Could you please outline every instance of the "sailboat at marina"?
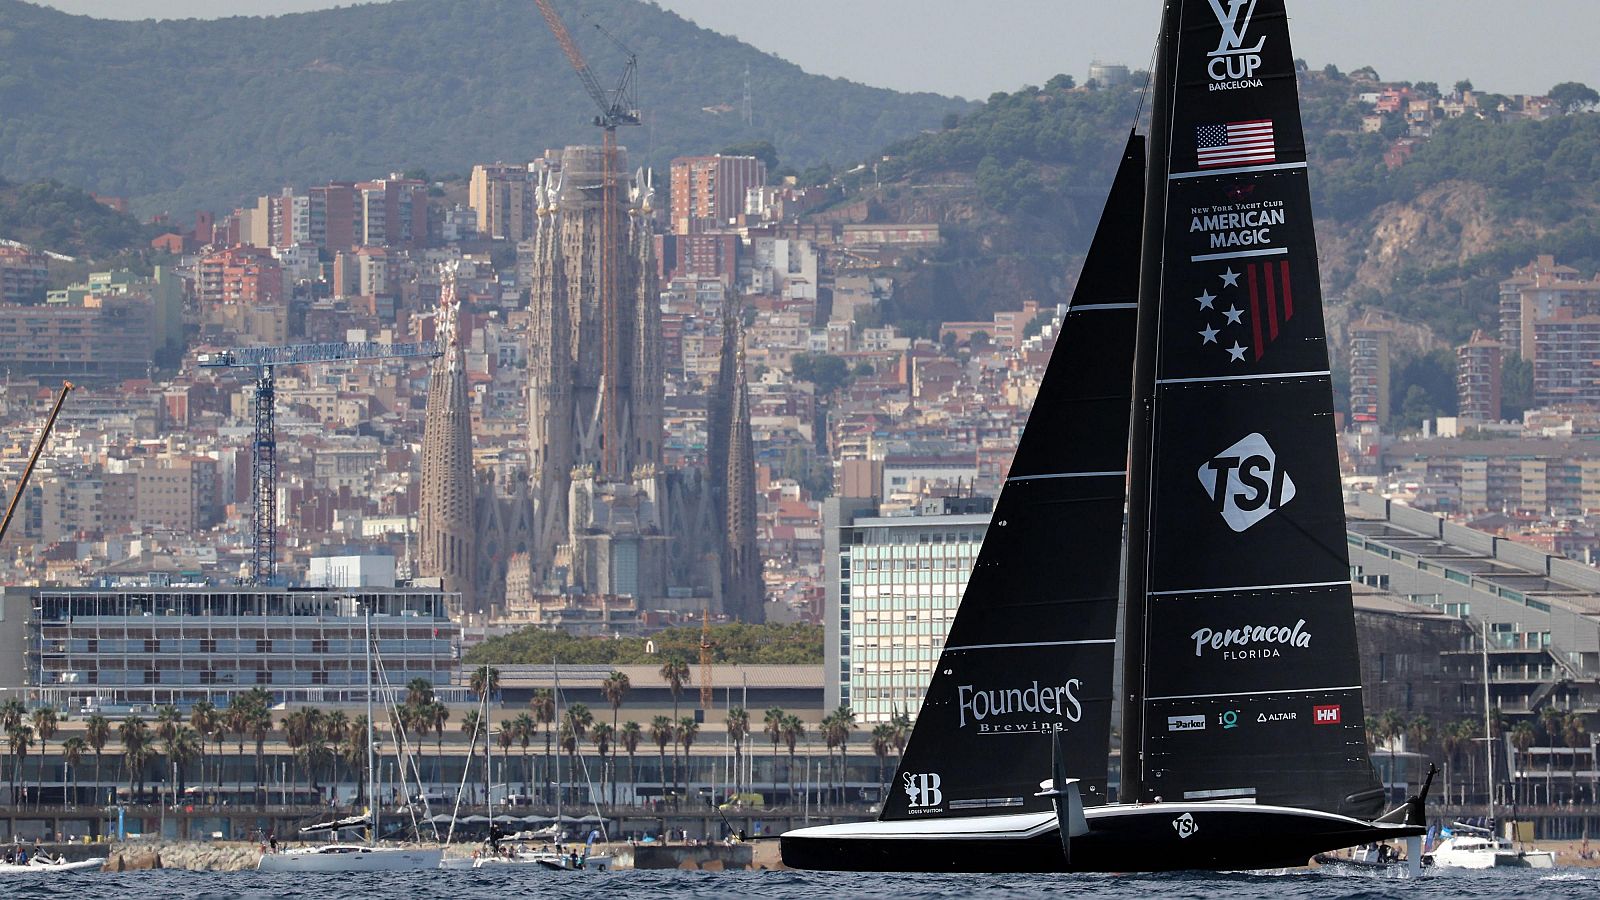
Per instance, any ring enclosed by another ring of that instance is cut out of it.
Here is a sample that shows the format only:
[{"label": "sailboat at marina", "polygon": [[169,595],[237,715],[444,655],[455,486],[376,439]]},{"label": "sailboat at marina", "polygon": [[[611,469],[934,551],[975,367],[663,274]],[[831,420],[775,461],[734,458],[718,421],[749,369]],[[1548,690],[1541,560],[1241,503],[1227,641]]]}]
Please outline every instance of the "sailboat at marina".
[{"label": "sailboat at marina", "polygon": [[301,829],[302,835],[325,835],[335,838],[344,831],[366,831],[366,842],[334,842],[263,853],[256,870],[265,872],[338,873],[431,869],[439,867],[443,848],[390,846],[377,844],[374,837],[379,834],[381,809],[377,792],[373,723],[374,664],[372,652],[371,610],[369,605],[364,611],[366,662],[366,755],[368,811],[364,814],[311,825]]},{"label": "sailboat at marina", "polygon": [[[1149,141],[1131,136],[1011,469],[879,821],[801,828],[781,836],[784,863],[797,868],[876,871],[1126,871],[1271,868],[1300,865],[1319,852],[1401,838],[1419,860],[1427,787],[1392,810],[1368,756],[1337,457],[1329,364],[1293,59],[1283,0],[1167,0],[1159,36]],[[1123,659],[1120,794],[1113,804],[1107,788],[1113,678],[1119,626]]]}]

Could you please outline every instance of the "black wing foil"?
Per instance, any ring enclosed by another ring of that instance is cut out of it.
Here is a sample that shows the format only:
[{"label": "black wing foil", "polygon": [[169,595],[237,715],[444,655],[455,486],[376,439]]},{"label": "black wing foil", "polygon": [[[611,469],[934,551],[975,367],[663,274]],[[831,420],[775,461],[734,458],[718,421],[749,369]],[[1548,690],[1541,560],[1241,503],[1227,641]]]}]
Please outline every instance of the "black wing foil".
[{"label": "black wing foil", "polygon": [[1168,5],[1162,72],[1154,113],[1170,123],[1164,144],[1153,149],[1151,182],[1165,192],[1164,221],[1150,223],[1160,239],[1160,278],[1141,293],[1154,324],[1141,323],[1142,360],[1154,359],[1147,435],[1136,421],[1134,441],[1149,440],[1133,477],[1148,477],[1148,491],[1134,489],[1130,541],[1130,597],[1136,589],[1145,602],[1128,620],[1142,636],[1142,769],[1132,777],[1133,799],[1194,800],[1252,796],[1256,801],[1361,815],[1376,814],[1381,800],[1367,755],[1327,347],[1294,65],[1283,0],[1174,0]]},{"label": "black wing foil", "polygon": [[1055,347],[904,756],[884,803],[882,819],[902,819],[1049,810],[1049,800],[1032,796],[1051,771],[1052,733],[1064,734],[1069,774],[1079,778],[1086,804],[1105,803],[1126,468],[1139,239],[1143,214],[1144,140],[1133,134],[1124,155]]}]

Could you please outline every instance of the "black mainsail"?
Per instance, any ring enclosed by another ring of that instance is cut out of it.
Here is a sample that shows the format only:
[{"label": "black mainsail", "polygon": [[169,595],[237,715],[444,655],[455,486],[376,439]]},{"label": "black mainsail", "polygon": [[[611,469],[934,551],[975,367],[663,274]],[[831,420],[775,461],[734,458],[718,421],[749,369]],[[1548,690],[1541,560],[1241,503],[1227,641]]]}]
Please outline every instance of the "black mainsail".
[{"label": "black mainsail", "polygon": [[[1426,790],[1379,818],[1384,798],[1367,756],[1326,344],[1294,72],[1283,0],[1167,0],[1157,54],[1143,216],[1130,211],[1139,193],[1124,182],[1135,161],[1126,157],[1078,293],[881,820],[800,828],[782,835],[783,860],[791,867],[883,871],[1130,871],[1298,866],[1320,851],[1424,834]],[[1121,514],[1110,494],[1126,450],[1128,493],[1122,791],[1116,803],[1104,803],[1106,709],[1097,679],[1108,673],[1106,609],[1114,602]],[[1138,273],[1131,390],[1110,381],[1128,376],[1124,352],[1070,341],[1097,306],[1126,318],[1129,282]],[[1039,715],[1039,689],[1074,684],[1080,718]],[[1102,399],[1131,395],[1130,430],[1105,422]],[[1099,471],[1105,479],[1050,477]],[[974,723],[1016,730],[980,734]]]},{"label": "black mainsail", "polygon": [[1104,803],[1110,731],[1137,283],[1136,255],[1142,220],[1145,151],[1143,138],[1133,134],[1129,140],[1059,336],[906,750],[884,803],[883,820],[1050,810],[1050,800],[1034,796],[1051,763],[1051,734],[1059,734],[1087,805]]},{"label": "black mainsail", "polygon": [[1143,753],[1125,753],[1122,800],[1230,798],[1371,817],[1384,801],[1367,754],[1327,348],[1296,81],[1283,0],[1187,0],[1167,6],[1155,85],[1133,431],[1129,524],[1125,744]]}]

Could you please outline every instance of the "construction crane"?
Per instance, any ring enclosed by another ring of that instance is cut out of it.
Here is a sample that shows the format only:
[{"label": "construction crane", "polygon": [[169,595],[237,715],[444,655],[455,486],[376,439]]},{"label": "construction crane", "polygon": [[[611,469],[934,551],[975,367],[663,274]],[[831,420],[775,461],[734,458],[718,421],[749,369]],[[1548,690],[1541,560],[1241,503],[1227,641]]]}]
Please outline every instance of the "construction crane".
[{"label": "construction crane", "polygon": [[276,584],[276,510],[275,383],[274,370],[276,366],[340,361],[437,357],[441,354],[433,342],[390,344],[374,342],[329,342],[272,347],[252,347],[197,354],[197,365],[206,368],[248,368],[258,370],[253,407],[254,433],[252,448],[252,538],[251,583],[262,586]]},{"label": "construction crane", "polygon": [[699,647],[700,679],[700,700],[701,708],[708,717],[713,704],[713,645],[710,639],[708,608],[702,607],[701,635]]},{"label": "construction crane", "polygon": [[19,502],[28,484],[33,471],[57,419],[59,413],[68,394],[76,387],[71,381],[64,381],[45,423],[37,443],[34,447],[23,471],[20,480],[7,505],[3,519],[0,519],[0,542],[2,542],[11,522]]},{"label": "construction crane", "polygon": [[599,111],[592,124],[603,129],[602,162],[602,201],[598,288],[603,334],[601,343],[602,403],[602,436],[601,475],[608,480],[621,476],[617,398],[621,364],[616,315],[618,287],[617,233],[618,229],[618,156],[616,128],[641,125],[641,117],[634,98],[633,85],[637,62],[636,56],[596,23],[595,28],[626,54],[627,60],[615,90],[604,90],[549,0],[535,0],[544,20]]}]

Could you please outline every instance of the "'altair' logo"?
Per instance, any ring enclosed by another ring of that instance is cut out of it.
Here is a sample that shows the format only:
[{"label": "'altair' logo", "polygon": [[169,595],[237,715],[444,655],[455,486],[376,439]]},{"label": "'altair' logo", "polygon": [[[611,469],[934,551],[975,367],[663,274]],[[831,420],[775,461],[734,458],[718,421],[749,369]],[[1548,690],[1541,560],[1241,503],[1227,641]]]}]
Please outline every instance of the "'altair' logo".
[{"label": "'altair' logo", "polygon": [[1223,5],[1223,0],[1210,0],[1210,4],[1221,28],[1221,33],[1217,48],[1209,53],[1207,71],[1213,81],[1212,90],[1219,90],[1260,86],[1260,82],[1252,78],[1262,62],[1261,54],[1265,39],[1260,37],[1252,47],[1244,46],[1257,0],[1227,0],[1227,9]]},{"label": "'altair' logo", "polygon": [[909,806],[915,808],[935,807],[942,804],[941,777],[936,773],[924,773],[920,774],[906,773],[903,775],[904,789],[909,798]]},{"label": "'altair' logo", "polygon": [[1261,521],[1294,498],[1296,490],[1293,480],[1277,462],[1276,453],[1261,433],[1251,433],[1203,464],[1198,471],[1199,480],[1226,523],[1233,531],[1241,533]]}]

